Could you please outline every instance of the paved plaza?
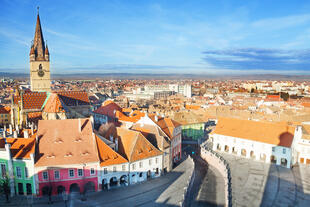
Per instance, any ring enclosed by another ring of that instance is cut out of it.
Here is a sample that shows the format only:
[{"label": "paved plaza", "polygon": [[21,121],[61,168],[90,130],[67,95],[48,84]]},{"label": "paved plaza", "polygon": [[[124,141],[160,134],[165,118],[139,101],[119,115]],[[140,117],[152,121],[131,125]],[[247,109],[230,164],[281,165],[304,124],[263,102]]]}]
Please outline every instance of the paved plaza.
[{"label": "paved plaza", "polygon": [[231,168],[232,178],[233,200],[233,206],[242,206],[246,207],[251,206],[264,206],[268,207],[271,206],[275,207],[292,206],[299,206],[303,207],[310,206],[310,166],[296,166],[291,169],[286,168],[273,164],[269,164],[258,161],[252,160],[221,152],[221,154],[229,163]]},{"label": "paved plaza", "polygon": [[[74,194],[69,196],[68,207],[102,207],[100,206],[109,207],[114,207],[151,206],[179,206],[183,198],[184,188],[187,184],[187,180],[191,174],[190,170],[191,166],[190,160],[188,159],[179,164],[173,171],[161,177],[150,180],[139,184],[116,188],[105,191],[87,194],[87,201],[80,201],[80,194]],[[15,196],[9,204],[5,203],[4,198],[1,196],[0,206],[29,206],[25,197]],[[53,197],[53,205],[47,205],[47,198],[35,199],[34,206],[49,206],[64,207],[65,205],[60,197]]]}]

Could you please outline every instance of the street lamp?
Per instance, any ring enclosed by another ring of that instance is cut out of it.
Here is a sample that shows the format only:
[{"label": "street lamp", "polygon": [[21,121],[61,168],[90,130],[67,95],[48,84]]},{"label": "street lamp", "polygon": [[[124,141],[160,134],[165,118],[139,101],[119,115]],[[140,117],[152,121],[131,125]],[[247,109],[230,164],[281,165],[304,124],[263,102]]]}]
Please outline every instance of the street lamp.
[{"label": "street lamp", "polygon": [[81,201],[86,201],[87,199],[86,200],[86,195],[85,180],[85,168],[86,164],[84,162],[83,165],[83,179],[82,177],[83,181],[82,184],[83,182],[83,190],[82,194]]}]

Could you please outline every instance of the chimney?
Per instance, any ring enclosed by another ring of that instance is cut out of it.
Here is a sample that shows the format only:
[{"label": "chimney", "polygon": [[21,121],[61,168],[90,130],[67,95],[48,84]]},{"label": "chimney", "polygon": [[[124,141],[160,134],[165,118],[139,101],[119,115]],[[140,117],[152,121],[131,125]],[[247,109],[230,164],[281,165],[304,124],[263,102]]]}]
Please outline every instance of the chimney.
[{"label": "chimney", "polygon": [[92,114],[89,119],[91,123],[93,128],[94,128],[94,118]]},{"label": "chimney", "polygon": [[27,129],[25,129],[24,132],[24,138],[29,138],[29,134]]},{"label": "chimney", "polygon": [[158,117],[159,116],[155,115],[155,121],[158,122]]},{"label": "chimney", "polygon": [[17,138],[17,132],[16,129],[13,133],[13,138]]},{"label": "chimney", "polygon": [[12,134],[13,133],[12,129],[12,125],[10,123],[9,128],[9,133]]},{"label": "chimney", "polygon": [[33,121],[31,124],[31,135],[35,134],[34,133]]},{"label": "chimney", "polygon": [[19,133],[19,125],[16,125],[16,129],[15,132],[16,130],[18,135]]},{"label": "chimney", "polygon": [[6,138],[6,130],[4,130],[3,133],[3,138]]},{"label": "chimney", "polygon": [[118,139],[116,137],[115,142],[115,151],[118,152]]},{"label": "chimney", "polygon": [[81,132],[81,119],[79,117],[78,122],[78,127],[80,134]]}]

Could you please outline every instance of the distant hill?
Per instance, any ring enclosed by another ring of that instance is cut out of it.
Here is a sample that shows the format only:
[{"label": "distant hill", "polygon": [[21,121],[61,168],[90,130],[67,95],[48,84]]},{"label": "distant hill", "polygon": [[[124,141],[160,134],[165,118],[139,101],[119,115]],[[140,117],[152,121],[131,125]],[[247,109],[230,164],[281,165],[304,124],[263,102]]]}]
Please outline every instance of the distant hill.
[{"label": "distant hill", "polygon": [[[220,75],[198,74],[152,74],[140,73],[142,74],[134,73],[77,73],[75,74],[52,74],[51,77],[53,79],[194,79],[201,80],[205,79],[210,80],[306,80],[310,81],[310,75],[291,75],[269,74],[262,74],[240,75]],[[29,79],[29,73],[18,73],[0,72],[0,77],[8,77],[16,79]]]}]

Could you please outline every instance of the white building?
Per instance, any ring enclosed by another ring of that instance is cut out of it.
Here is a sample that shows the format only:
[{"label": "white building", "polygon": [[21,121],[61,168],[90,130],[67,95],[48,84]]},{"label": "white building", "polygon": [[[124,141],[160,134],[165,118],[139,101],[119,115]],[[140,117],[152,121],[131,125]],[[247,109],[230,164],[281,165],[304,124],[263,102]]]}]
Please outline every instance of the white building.
[{"label": "white building", "polygon": [[294,140],[294,150],[293,148],[294,157],[296,158],[295,161],[302,164],[310,164],[310,125],[305,124],[301,126],[298,126],[298,135],[296,140]]},{"label": "white building", "polygon": [[213,144],[213,149],[216,150],[223,151],[245,157],[263,161],[268,163],[270,162],[290,168],[294,162],[292,148],[293,141],[298,135],[298,128],[297,128],[281,123],[261,122],[257,121],[245,120],[230,118],[220,118],[216,126],[215,130],[211,133],[210,138]]}]

